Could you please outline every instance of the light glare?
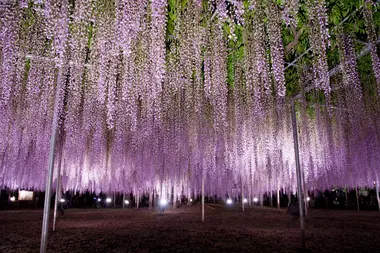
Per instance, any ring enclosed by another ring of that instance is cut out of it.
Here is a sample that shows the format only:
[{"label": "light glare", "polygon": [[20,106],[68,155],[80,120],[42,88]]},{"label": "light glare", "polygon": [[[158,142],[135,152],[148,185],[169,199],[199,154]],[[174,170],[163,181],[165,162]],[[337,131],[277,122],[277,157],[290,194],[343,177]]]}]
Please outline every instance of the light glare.
[{"label": "light glare", "polygon": [[10,197],[10,201],[13,202],[15,201],[15,196],[11,196],[13,197]]},{"label": "light glare", "polygon": [[66,202],[65,201],[65,199],[61,198],[60,201],[62,203]]},{"label": "light glare", "polygon": [[232,203],[232,199],[228,198],[230,199],[227,199],[226,203],[229,205],[233,204]]},{"label": "light glare", "polygon": [[161,199],[160,202],[161,207],[162,206],[166,206],[167,204],[167,200],[165,199]]},{"label": "light glare", "polygon": [[248,200],[245,198],[244,197],[243,203],[248,203]]},{"label": "light glare", "polygon": [[109,203],[113,200],[111,198],[107,198],[106,201],[108,203]]},{"label": "light glare", "polygon": [[256,197],[255,196],[253,200],[255,204],[256,203],[258,202],[258,198]]},{"label": "light glare", "polygon": [[128,202],[130,201],[126,200],[123,202],[128,205],[130,203]]}]

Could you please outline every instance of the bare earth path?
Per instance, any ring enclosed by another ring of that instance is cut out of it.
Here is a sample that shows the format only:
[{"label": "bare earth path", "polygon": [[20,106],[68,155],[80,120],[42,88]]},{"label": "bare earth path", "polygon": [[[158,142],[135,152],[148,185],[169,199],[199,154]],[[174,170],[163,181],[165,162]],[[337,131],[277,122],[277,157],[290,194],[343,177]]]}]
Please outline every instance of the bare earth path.
[{"label": "bare earth path", "polygon": [[[153,210],[143,209],[69,209],[59,218],[56,232],[50,232],[48,248],[49,252],[197,252],[296,252],[299,242],[299,222],[288,217],[285,210],[281,210],[265,208],[247,208],[244,213],[237,207],[231,208],[215,205],[206,208],[205,224],[200,223],[201,213],[199,204],[192,207],[184,206],[166,211],[164,215],[160,215]],[[312,252],[380,252],[380,212],[368,212],[321,210],[311,209],[307,221],[306,236],[307,240],[306,245]],[[39,252],[42,217],[42,210],[31,211],[0,211],[0,252]]]}]

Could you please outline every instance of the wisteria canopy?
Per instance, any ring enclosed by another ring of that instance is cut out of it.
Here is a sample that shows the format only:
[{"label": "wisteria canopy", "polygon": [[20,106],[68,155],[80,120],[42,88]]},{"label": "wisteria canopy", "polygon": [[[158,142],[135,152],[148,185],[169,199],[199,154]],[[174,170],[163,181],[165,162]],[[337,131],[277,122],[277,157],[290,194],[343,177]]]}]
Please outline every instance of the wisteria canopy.
[{"label": "wisteria canopy", "polygon": [[0,187],[41,189],[45,186],[50,139],[55,103],[59,109],[55,167],[61,164],[64,188],[81,191],[148,191],[168,192],[174,189],[174,195],[198,193],[204,176],[206,194],[223,196],[236,188],[244,189],[245,194],[258,194],[271,190],[286,189],[294,190],[297,184],[290,104],[295,100],[300,147],[300,158],[306,189],[323,189],[336,185],[351,187],[372,185],[380,177],[380,66],[377,31],[380,24],[379,4],[368,0],[208,0],[12,0],[0,2]]}]

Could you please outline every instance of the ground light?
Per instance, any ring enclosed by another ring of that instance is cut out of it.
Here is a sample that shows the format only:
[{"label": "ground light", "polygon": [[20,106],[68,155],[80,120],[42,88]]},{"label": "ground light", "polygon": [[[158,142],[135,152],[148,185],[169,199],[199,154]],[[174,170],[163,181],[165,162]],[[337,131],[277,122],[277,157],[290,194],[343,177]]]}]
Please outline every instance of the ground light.
[{"label": "ground light", "polygon": [[305,200],[310,201],[310,197],[306,197],[308,198]]},{"label": "ground light", "polygon": [[243,200],[243,203],[248,203],[248,201],[245,197]]},{"label": "ground light", "polygon": [[166,208],[166,206],[168,203],[169,202],[165,199],[160,199],[159,204],[159,209],[160,213],[161,213],[163,214]]},{"label": "ground light", "polygon": [[10,201],[13,202],[15,201],[15,196],[11,196],[13,197],[10,197]]},{"label": "ground light", "polygon": [[61,198],[60,201],[62,203],[66,202],[65,201],[65,199]]},{"label": "ground light", "polygon": [[123,202],[127,205],[130,203],[128,202],[130,201],[126,200]]},{"label": "ground light", "polygon": [[227,199],[226,203],[229,205],[232,205],[233,202],[232,199],[228,198],[230,199]]},{"label": "ground light", "polygon": [[111,203],[112,199],[111,198],[107,198],[106,201],[107,203]]},{"label": "ground light", "polygon": [[257,203],[258,202],[258,198],[256,197],[254,197],[253,200],[254,203]]},{"label": "ground light", "polygon": [[101,200],[101,198],[98,198],[98,202],[102,201]]},{"label": "ground light", "polygon": [[166,199],[160,199],[160,203],[159,201],[160,205],[160,206],[165,207],[168,203]]},{"label": "ground light", "polygon": [[193,199],[190,199],[190,202],[193,202]]}]

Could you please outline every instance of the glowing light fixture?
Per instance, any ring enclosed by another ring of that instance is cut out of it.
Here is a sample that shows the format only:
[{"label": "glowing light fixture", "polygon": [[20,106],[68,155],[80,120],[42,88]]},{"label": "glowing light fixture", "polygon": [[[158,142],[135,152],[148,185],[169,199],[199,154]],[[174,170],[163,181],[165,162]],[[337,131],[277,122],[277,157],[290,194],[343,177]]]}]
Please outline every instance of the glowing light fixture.
[{"label": "glowing light fixture", "polygon": [[98,198],[98,202],[102,201],[101,200],[101,198]]},{"label": "glowing light fixture", "polygon": [[65,199],[61,198],[60,201],[62,203],[66,202],[65,201]]},{"label": "glowing light fixture", "polygon": [[226,203],[229,205],[231,205],[233,203],[232,199],[228,198],[230,199],[227,199]]},{"label": "glowing light fixture", "polygon": [[307,197],[307,201],[310,201],[310,197]]},{"label": "glowing light fixture", "polygon": [[248,201],[245,197],[243,200],[243,203],[248,203]]},{"label": "glowing light fixture", "polygon": [[126,200],[123,202],[128,205],[130,203],[128,202],[130,201]]},{"label": "glowing light fixture", "polygon": [[190,199],[190,202],[193,202],[193,199]]},{"label": "glowing light fixture", "polygon": [[254,203],[257,203],[258,202],[258,198],[256,197],[253,198]]},{"label": "glowing light fixture", "polygon": [[10,196],[10,201],[13,202],[16,200],[15,197],[16,196],[12,196],[11,198]]},{"label": "glowing light fixture", "polygon": [[160,205],[162,206],[166,206],[168,202],[167,201],[166,199],[160,199]]},{"label": "glowing light fixture", "polygon": [[108,203],[109,203],[113,200],[111,198],[107,198],[106,201]]}]

